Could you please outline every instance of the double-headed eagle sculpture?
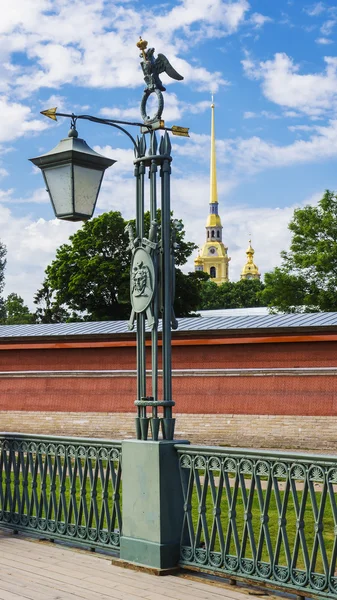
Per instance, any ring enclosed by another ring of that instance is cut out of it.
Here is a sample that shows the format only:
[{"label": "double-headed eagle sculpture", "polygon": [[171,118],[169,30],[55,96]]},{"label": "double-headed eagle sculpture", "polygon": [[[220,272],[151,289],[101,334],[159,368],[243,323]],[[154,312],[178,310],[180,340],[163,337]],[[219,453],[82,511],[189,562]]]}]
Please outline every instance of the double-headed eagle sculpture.
[{"label": "double-headed eagle sculpture", "polygon": [[[159,75],[165,71],[171,78],[179,81],[184,79],[172,66],[166,56],[160,53],[158,55],[156,59],[154,56],[155,48],[147,48],[148,42],[140,37],[137,46],[141,51],[140,57],[142,58],[141,65],[143,72],[146,85],[143,96],[141,107],[142,116],[145,122],[152,122],[156,120],[160,120],[164,104],[162,92],[166,90],[161,81]],[[146,102],[151,93],[156,92],[158,100],[158,109],[156,114],[152,119],[146,115]]]},{"label": "double-headed eagle sculpture", "polygon": [[183,80],[184,78],[174,69],[165,55],[159,53],[157,58],[154,58],[155,47],[147,49],[148,42],[140,38],[137,44],[137,46],[141,51],[140,57],[144,59],[141,64],[144,75],[144,79],[147,86],[146,90],[153,91],[157,89],[161,91],[166,91],[166,89],[163,85],[158,75],[165,72],[172,78],[176,80]]}]

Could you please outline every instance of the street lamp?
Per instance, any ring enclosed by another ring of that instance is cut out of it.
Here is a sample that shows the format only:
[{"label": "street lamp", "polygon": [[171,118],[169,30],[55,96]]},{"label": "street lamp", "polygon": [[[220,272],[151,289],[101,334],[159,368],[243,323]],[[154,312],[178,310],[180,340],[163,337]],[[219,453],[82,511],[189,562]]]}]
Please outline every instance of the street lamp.
[{"label": "street lamp", "polygon": [[116,162],[99,154],[89,147],[85,141],[79,137],[73,122],[68,137],[60,141],[54,149],[36,158],[30,159],[32,163],[41,169],[56,217],[65,220],[74,221],[89,220],[93,215],[102,181],[105,170]]},{"label": "street lamp", "polygon": [[[93,116],[58,113],[56,107],[41,113],[54,120],[59,116],[71,118],[71,128],[68,136],[49,152],[31,160],[42,171],[55,213],[58,218],[74,221],[90,219],[93,213],[105,169],[113,165],[115,161],[102,156],[90,148],[84,140],[78,138],[76,124],[79,119],[111,126],[123,132],[132,142],[135,154],[134,173],[136,180],[136,236],[130,224],[127,226],[132,254],[130,273],[130,292],[132,311],[129,322],[129,329],[133,329],[135,321],[137,326],[137,399],[136,434],[138,440],[147,440],[151,430],[152,440],[158,441],[160,432],[164,440],[173,440],[175,420],[172,416],[172,408],[175,404],[172,398],[171,329],[178,326],[173,312],[174,291],[174,255],[175,235],[179,227],[175,222],[171,228],[170,196],[171,146],[168,131],[175,135],[188,137],[188,129],[176,126],[166,127],[162,117],[164,102],[162,92],[166,91],[158,75],[164,71],[171,77],[177,80],[184,79],[173,68],[163,53],[154,58],[154,48],[147,49],[147,42],[142,39],[136,44],[141,51],[141,65],[146,85],[141,103],[142,123],[97,118]],[[163,387],[162,400],[158,396],[158,319],[162,318],[162,357]],[[145,207],[145,174],[149,175],[149,202],[151,226],[148,238],[145,237],[144,211]],[[151,333],[151,363],[152,379],[149,387],[146,376],[146,321]],[[157,171],[161,176],[161,188],[159,202],[161,209],[161,235],[159,236],[157,220]],[[157,108],[153,117],[147,115],[147,100],[153,92],[157,99]],[[121,125],[140,126],[142,137],[136,139]],[[156,130],[165,130],[158,147]],[[150,138],[147,151],[146,134]]]}]

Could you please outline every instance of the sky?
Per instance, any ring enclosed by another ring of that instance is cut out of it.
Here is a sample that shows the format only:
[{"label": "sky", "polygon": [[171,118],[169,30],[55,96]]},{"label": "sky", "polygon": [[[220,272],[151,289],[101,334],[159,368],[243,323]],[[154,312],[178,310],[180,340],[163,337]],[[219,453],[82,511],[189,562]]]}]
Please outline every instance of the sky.
[{"label": "sky", "polygon": [[[250,236],[255,250],[255,260],[262,274],[280,264],[280,251],[289,248],[290,234],[287,227],[295,208],[318,202],[325,189],[337,190],[337,0],[313,2],[302,0],[173,0],[156,4],[150,0],[10,0],[2,14],[0,25],[0,240],[8,247],[5,295],[15,292],[32,308],[34,295],[43,282],[45,268],[54,259],[56,250],[82,225],[56,220],[40,172],[28,159],[51,150],[69,131],[69,121],[60,117],[56,123],[40,115],[41,110],[58,106],[58,111],[140,121],[139,107],[144,87],[137,43],[140,35],[158,52],[165,54],[175,69],[185,77],[181,83],[163,76],[166,87],[164,117],[167,126],[178,125],[190,128],[190,138],[173,138],[172,189],[172,206],[175,216],[184,220],[188,240],[200,245],[204,242],[209,198],[210,106],[212,92],[215,100],[219,210],[223,226],[223,238],[231,258],[229,276],[233,282],[239,278]],[[133,152],[128,139],[111,128],[87,122],[78,122],[79,136],[97,151],[116,160],[116,164],[106,171],[95,214],[119,209],[127,220],[135,215]],[[184,271],[194,270],[192,256]]]}]

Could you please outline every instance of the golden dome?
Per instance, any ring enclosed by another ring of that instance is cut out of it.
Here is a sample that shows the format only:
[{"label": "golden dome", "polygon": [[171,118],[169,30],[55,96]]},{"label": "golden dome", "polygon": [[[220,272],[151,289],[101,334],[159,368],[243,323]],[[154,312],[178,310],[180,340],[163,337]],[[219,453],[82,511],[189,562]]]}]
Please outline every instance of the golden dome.
[{"label": "golden dome", "polygon": [[221,219],[219,215],[213,214],[209,214],[207,219],[206,226],[207,227],[221,227]]},{"label": "golden dome", "polygon": [[241,272],[241,277],[245,276],[250,275],[254,276],[255,279],[257,275],[258,276],[260,277],[260,272],[259,274],[258,268],[255,263],[250,263],[252,264],[246,264],[243,268]]},{"label": "golden dome", "polygon": [[241,272],[241,279],[260,279],[261,276],[258,269],[257,265],[254,263],[253,258],[255,252],[251,244],[251,240],[249,240],[249,245],[246,251],[247,259],[247,261],[243,268]]},{"label": "golden dome", "polygon": [[201,266],[203,265],[203,261],[200,255],[198,255],[198,257],[194,260],[194,264],[197,265],[201,265]]}]

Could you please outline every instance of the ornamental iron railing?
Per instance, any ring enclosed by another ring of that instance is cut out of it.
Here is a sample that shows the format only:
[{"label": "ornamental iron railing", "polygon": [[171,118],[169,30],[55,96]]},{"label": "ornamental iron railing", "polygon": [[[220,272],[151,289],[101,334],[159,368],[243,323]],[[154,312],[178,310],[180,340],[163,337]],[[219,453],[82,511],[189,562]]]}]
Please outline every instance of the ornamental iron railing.
[{"label": "ornamental iron railing", "polygon": [[232,579],[241,579],[258,582],[315,596],[337,597],[337,575],[336,568],[337,546],[337,457],[239,449],[177,445],[184,499],[184,517],[182,535],[180,564],[222,574]]},{"label": "ornamental iron railing", "polygon": [[73,438],[24,434],[6,434],[0,434],[0,471],[1,475],[0,496],[0,526],[37,535],[42,538],[66,540],[92,548],[98,547],[118,551],[122,524],[121,505],[121,442],[102,439]]}]

